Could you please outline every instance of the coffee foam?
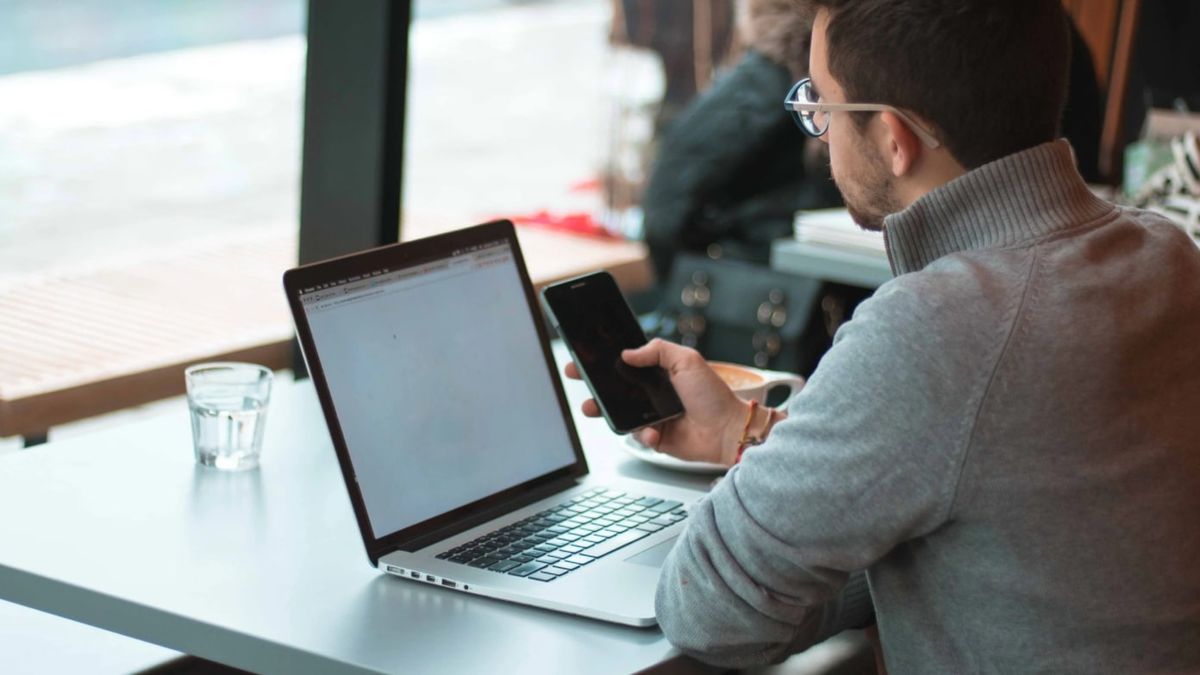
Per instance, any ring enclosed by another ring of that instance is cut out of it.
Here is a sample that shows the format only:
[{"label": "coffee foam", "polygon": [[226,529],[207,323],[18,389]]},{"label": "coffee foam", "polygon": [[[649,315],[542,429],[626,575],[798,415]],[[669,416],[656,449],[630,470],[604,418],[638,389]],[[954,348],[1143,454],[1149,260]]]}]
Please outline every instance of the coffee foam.
[{"label": "coffee foam", "polygon": [[717,363],[711,363],[711,367],[731,389],[736,390],[755,387],[760,385],[766,380],[762,375],[736,366]]}]

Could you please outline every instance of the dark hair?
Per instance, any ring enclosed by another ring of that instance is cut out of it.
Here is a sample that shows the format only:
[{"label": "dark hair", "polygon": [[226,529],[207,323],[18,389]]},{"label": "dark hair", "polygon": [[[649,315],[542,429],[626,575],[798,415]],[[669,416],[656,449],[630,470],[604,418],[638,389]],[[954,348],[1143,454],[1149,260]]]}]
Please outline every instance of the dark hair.
[{"label": "dark hair", "polygon": [[1070,49],[1068,22],[1060,0],[812,0],[814,5],[828,9],[830,16],[826,36],[828,69],[844,88],[848,102],[886,103],[913,112],[931,124],[952,155],[968,169],[1057,138],[1065,99]]}]

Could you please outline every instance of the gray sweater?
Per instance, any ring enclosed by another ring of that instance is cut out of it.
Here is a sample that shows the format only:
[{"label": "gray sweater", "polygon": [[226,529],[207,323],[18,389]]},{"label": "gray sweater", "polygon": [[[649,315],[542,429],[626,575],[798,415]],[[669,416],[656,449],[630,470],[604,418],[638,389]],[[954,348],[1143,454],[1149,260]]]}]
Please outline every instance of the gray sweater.
[{"label": "gray sweater", "polygon": [[1058,141],[1009,156],[944,185],[886,221],[885,237],[895,277],[859,306],[782,422],[696,507],[661,576],[656,602],[662,629],[677,647],[713,664],[740,666],[775,661],[869,617],[872,597],[889,673],[1200,673],[1200,252],[1179,228],[1152,214],[1115,207],[1093,197],[1077,174],[1068,144]]}]

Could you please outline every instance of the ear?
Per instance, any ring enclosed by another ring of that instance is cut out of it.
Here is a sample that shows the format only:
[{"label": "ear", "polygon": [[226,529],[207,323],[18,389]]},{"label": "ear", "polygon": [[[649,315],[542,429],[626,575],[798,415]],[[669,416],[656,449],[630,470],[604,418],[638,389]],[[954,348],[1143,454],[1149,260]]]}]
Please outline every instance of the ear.
[{"label": "ear", "polygon": [[891,171],[895,177],[902,177],[911,172],[918,161],[924,149],[923,144],[902,119],[890,111],[882,111],[879,116],[887,132],[887,144],[885,157],[889,160]]}]

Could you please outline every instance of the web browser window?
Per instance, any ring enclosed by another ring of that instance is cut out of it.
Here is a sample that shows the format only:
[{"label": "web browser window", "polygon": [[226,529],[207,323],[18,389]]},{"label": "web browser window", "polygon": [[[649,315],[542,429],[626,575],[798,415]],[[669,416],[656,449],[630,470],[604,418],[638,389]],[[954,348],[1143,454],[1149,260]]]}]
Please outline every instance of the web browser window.
[{"label": "web browser window", "polygon": [[381,269],[360,277],[341,280],[327,288],[306,289],[301,300],[375,535],[385,535],[566,466],[576,460],[568,431],[558,409],[557,395],[512,252],[507,242],[463,251],[448,258],[423,262],[404,269]]}]

